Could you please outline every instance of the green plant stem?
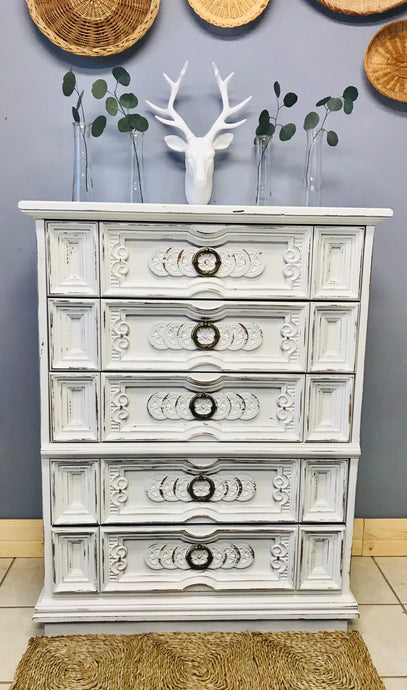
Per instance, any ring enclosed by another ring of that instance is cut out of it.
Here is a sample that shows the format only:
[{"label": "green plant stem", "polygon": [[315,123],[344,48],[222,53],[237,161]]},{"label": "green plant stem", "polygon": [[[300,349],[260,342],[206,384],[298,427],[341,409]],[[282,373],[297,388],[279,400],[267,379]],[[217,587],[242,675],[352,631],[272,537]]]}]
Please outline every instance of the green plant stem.
[{"label": "green plant stem", "polygon": [[[136,161],[137,169],[137,180],[140,191],[140,199],[142,203],[144,202],[142,186],[141,181],[141,177],[140,164],[136,145],[135,138],[136,137],[132,136],[132,144],[134,151]],[[133,133],[136,130],[132,130]]]},{"label": "green plant stem", "polygon": [[[83,102],[81,100],[80,107],[82,113],[83,125],[83,129],[80,133],[83,139],[85,154],[85,178],[86,190],[88,193],[88,151],[86,139],[86,122],[84,110],[83,106]],[[80,92],[75,85],[75,90],[79,98]],[[79,121],[79,125],[81,124]]]}]

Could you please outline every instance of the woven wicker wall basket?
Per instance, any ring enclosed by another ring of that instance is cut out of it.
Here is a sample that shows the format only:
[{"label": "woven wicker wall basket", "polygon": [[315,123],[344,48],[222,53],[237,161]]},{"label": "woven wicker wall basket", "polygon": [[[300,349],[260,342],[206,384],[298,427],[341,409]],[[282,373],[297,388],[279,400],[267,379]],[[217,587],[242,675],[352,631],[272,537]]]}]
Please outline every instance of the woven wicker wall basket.
[{"label": "woven wicker wall basket", "polygon": [[380,93],[394,100],[407,102],[407,20],[399,20],[386,25],[375,34],[368,45],[365,55],[365,71],[370,82]]},{"label": "woven wicker wall basket", "polygon": [[402,5],[406,3],[406,0],[317,0],[322,4],[332,10],[341,13],[351,15],[368,15],[382,13]]},{"label": "woven wicker wall basket", "polygon": [[152,24],[158,12],[160,0],[26,0],[31,17],[42,33],[46,35],[52,43],[69,52],[83,56],[98,57],[120,53],[134,44],[145,34]]},{"label": "woven wicker wall basket", "polygon": [[249,23],[261,14],[268,5],[270,0],[188,0],[189,4],[200,17],[209,23],[221,27],[229,28],[236,27]]}]

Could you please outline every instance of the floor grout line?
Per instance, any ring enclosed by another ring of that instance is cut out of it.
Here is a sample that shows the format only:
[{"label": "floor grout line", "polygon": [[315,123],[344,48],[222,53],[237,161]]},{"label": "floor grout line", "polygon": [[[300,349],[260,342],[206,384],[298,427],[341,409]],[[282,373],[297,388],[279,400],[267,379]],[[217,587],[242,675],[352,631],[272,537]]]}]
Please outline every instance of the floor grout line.
[{"label": "floor grout line", "polygon": [[373,561],[384,579],[396,598],[404,613],[407,614],[407,610],[405,606],[398,595],[396,591],[390,582],[382,569],[377,562],[375,557],[373,557]]},{"label": "floor grout line", "polygon": [[10,564],[9,565],[4,574],[4,575],[0,581],[0,586],[2,585],[10,570],[16,559],[17,558],[13,557]]}]

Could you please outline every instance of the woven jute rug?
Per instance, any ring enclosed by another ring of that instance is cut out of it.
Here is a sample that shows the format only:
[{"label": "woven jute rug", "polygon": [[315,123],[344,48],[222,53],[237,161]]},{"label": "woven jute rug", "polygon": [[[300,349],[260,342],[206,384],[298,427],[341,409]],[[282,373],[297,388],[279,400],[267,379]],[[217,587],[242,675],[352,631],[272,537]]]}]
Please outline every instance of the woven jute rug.
[{"label": "woven jute rug", "polygon": [[32,638],[19,664],[11,690],[357,690],[384,690],[383,685],[373,665],[365,644],[358,632],[320,632],[312,633],[292,632],[270,633],[245,632],[241,633],[212,632],[208,633],[150,633],[135,635],[79,635]]}]

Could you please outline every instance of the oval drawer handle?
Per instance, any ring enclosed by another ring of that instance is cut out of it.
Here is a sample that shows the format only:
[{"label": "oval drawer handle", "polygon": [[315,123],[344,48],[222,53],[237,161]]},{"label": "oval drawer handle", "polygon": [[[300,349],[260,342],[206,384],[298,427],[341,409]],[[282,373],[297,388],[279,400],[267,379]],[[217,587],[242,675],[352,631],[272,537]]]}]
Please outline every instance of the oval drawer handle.
[{"label": "oval drawer handle", "polygon": [[199,275],[214,275],[220,268],[222,261],[220,255],[213,248],[205,247],[198,250],[194,255],[192,259],[192,264]]},{"label": "oval drawer handle", "polygon": [[[203,420],[210,419],[215,413],[217,409],[217,404],[215,400],[211,395],[204,393],[201,393],[194,395],[189,404],[189,408],[191,412],[196,419]],[[205,403],[201,412],[197,408],[197,403],[199,404],[203,402],[208,401],[209,403],[209,410],[205,411],[207,407]]]},{"label": "oval drawer handle", "polygon": [[[220,332],[216,325],[209,322],[199,322],[194,328],[191,334],[191,337],[193,341],[198,348],[207,350],[215,348],[220,338]],[[200,333],[202,337],[201,331],[204,331],[204,335],[208,336],[207,330],[212,331],[212,336],[209,342],[205,340],[200,340]]]},{"label": "oval drawer handle", "polygon": [[208,568],[213,560],[213,556],[209,548],[202,544],[196,544],[191,547],[188,551],[185,556],[186,561],[189,567],[194,570],[204,570]]},{"label": "oval drawer handle", "polygon": [[[210,478],[202,475],[199,475],[192,480],[188,485],[187,490],[192,499],[196,501],[202,502],[209,501],[212,497],[215,492],[215,485],[214,481]],[[202,494],[202,484],[206,485],[206,492]],[[200,489],[199,493],[195,492],[196,485],[199,485]]]}]

